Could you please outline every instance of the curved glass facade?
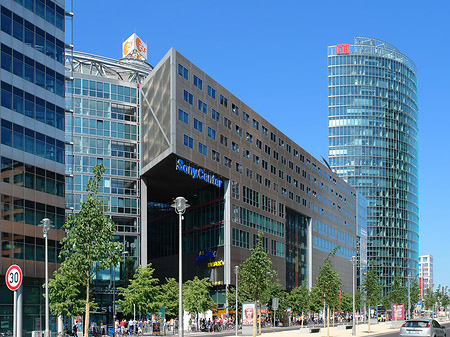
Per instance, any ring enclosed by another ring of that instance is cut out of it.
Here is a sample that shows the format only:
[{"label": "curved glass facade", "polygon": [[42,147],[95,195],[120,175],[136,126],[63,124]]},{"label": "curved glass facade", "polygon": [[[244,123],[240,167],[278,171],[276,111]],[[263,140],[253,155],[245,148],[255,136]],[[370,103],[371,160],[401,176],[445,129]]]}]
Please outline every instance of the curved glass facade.
[{"label": "curved glass facade", "polygon": [[416,276],[418,272],[419,213],[418,208],[418,115],[416,70],[413,62],[403,55],[394,47],[382,41],[364,37],[355,37],[355,44],[330,46],[328,50],[329,161],[332,168],[346,181],[368,199],[367,225],[368,229],[368,261],[377,266],[385,294],[389,289],[397,270],[406,282],[406,276]]}]

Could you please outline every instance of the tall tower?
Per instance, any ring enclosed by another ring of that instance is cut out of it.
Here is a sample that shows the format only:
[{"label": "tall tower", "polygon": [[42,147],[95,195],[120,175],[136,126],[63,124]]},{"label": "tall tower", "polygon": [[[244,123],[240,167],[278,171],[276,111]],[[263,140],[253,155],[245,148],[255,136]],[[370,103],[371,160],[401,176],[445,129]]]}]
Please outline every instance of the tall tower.
[{"label": "tall tower", "polygon": [[396,272],[402,277],[405,286],[407,276],[416,277],[418,270],[419,217],[418,208],[418,113],[416,68],[413,62],[391,45],[383,41],[366,37],[355,37],[354,44],[342,44],[328,47],[329,147],[329,161],[332,168],[346,181],[368,199],[367,225],[368,229],[368,262],[377,269],[382,282],[384,295],[389,290]]},{"label": "tall tower", "polygon": [[[58,266],[59,242],[65,235],[61,228],[64,222],[64,91],[65,2],[61,0],[33,1],[1,0],[1,8],[1,67],[0,78],[1,86],[0,131],[1,179],[0,183],[1,201],[0,213],[1,249],[0,267],[2,276],[11,264],[18,264],[24,273],[23,292],[25,299],[23,303],[23,332],[27,334],[34,330],[40,330],[44,324],[44,307],[43,286],[45,275],[45,243],[42,230],[39,226],[42,219],[49,218],[53,227],[48,234],[48,268],[50,277]],[[13,330],[13,294],[2,285],[2,294],[0,302],[3,308],[0,315],[1,324],[0,331],[4,332]],[[54,324],[50,327],[54,332]]]},{"label": "tall tower", "polygon": [[[66,212],[70,214],[80,212],[80,202],[86,200],[87,195],[85,188],[94,166],[102,162],[106,169],[99,192],[99,197],[103,199],[104,211],[116,224],[115,238],[123,243],[125,251],[125,261],[110,269],[102,271],[96,278],[93,290],[99,309],[92,314],[94,321],[112,324],[114,295],[118,295],[117,288],[125,286],[124,280],[130,279],[140,262],[140,190],[139,167],[139,85],[150,72],[152,68],[146,61],[146,47],[134,33],[126,42],[122,59],[117,60],[80,52],[74,52],[66,57],[66,68],[72,70],[67,74],[66,91],[66,200]],[[145,49],[145,54],[137,52]]]}]

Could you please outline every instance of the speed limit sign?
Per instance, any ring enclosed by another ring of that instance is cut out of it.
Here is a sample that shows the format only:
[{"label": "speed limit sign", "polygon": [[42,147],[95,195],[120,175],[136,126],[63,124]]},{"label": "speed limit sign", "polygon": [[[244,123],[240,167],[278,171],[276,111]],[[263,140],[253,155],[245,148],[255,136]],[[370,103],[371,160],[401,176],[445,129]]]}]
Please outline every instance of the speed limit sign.
[{"label": "speed limit sign", "polygon": [[21,286],[23,278],[23,274],[21,268],[17,265],[11,265],[8,269],[5,276],[6,284],[8,288],[12,291],[15,291]]}]

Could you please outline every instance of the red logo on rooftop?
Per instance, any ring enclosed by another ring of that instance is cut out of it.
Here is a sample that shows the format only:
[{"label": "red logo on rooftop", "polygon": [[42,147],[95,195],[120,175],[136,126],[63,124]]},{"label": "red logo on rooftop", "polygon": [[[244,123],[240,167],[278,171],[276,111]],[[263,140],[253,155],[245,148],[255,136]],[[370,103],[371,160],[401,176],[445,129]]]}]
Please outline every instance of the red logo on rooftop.
[{"label": "red logo on rooftop", "polygon": [[350,52],[350,44],[338,44],[340,45],[336,45],[336,54],[349,54]]}]

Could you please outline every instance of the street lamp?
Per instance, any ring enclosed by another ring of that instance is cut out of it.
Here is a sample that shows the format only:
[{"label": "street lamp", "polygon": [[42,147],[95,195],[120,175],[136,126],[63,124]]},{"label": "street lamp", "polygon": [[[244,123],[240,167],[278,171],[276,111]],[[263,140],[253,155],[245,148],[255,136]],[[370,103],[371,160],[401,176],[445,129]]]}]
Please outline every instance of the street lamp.
[{"label": "street lamp", "polygon": [[44,335],[45,337],[49,337],[49,306],[48,283],[48,231],[50,230],[51,226],[51,220],[47,218],[45,218],[40,221],[43,231],[43,235],[45,239],[45,330]]},{"label": "street lamp", "polygon": [[235,325],[236,329],[236,337],[238,334],[239,321],[238,318],[238,278],[239,266],[235,266],[234,271],[236,275],[236,311]]},{"label": "street lamp", "polygon": [[183,307],[182,276],[182,223],[183,215],[186,209],[190,206],[185,198],[180,196],[176,198],[171,206],[175,209],[175,211],[179,216],[179,307],[178,330],[178,336],[181,337],[183,336]]},{"label": "street lamp", "polygon": [[353,295],[353,307],[352,331],[352,335],[355,336],[356,336],[355,314],[355,300],[356,286],[355,282],[356,276],[356,270],[357,260],[356,256],[352,256],[351,263],[352,261],[353,272],[352,270],[353,281],[353,285],[352,289]]}]

